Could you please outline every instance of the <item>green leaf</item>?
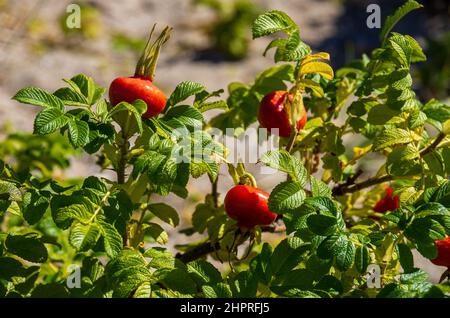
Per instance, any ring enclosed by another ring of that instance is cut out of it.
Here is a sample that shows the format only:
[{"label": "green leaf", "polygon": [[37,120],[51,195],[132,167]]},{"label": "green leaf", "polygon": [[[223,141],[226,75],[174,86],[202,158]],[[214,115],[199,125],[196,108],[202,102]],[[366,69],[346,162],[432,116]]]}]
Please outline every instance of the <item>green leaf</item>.
[{"label": "green leaf", "polygon": [[435,259],[438,255],[438,251],[434,242],[430,241],[425,242],[419,241],[417,241],[416,244],[417,249],[421,255],[422,254],[425,257],[431,260],[431,259]]},{"label": "green leaf", "polygon": [[391,109],[391,108],[384,104],[380,104],[375,106],[370,109],[368,113],[367,122],[374,125],[384,125],[395,116],[399,115],[401,111]]},{"label": "green leaf", "polygon": [[332,196],[332,192],[328,185],[322,181],[318,179],[313,176],[310,176],[311,188],[311,193],[313,197],[314,197],[318,196],[331,198]]},{"label": "green leaf", "polygon": [[81,94],[68,87],[63,87],[54,92],[53,95],[59,98],[63,103],[65,105],[84,107],[89,106],[89,103],[87,99]]},{"label": "green leaf", "polygon": [[84,224],[86,224],[90,222],[92,215],[92,210],[89,208],[92,207],[92,202],[90,207],[84,204],[73,204],[56,209],[52,206],[53,219],[57,226],[63,228],[67,228],[70,224],[70,222],[74,219]]},{"label": "green leaf", "polygon": [[206,298],[230,298],[232,297],[232,293],[230,288],[228,284],[222,283],[217,283],[219,284],[211,285],[205,285],[201,288]]},{"label": "green leaf", "polygon": [[200,286],[207,284],[209,285],[219,283],[222,279],[220,272],[210,263],[204,260],[197,260],[187,264],[187,269],[191,276],[194,280]]},{"label": "green leaf", "polygon": [[22,210],[23,216],[27,222],[31,225],[36,224],[42,217],[49,206],[49,199],[41,194],[37,191],[32,189],[23,195]]},{"label": "green leaf", "polygon": [[86,145],[89,141],[89,127],[87,123],[83,121],[74,119],[72,119],[68,121],[69,133],[69,139],[73,146],[76,147],[82,147]]},{"label": "green leaf", "polygon": [[159,153],[155,151],[146,151],[145,153],[138,157],[134,164],[134,167],[132,175],[136,177],[141,173],[145,171],[146,171],[150,174],[151,174],[155,173],[160,165],[166,158],[166,156]]},{"label": "green leaf", "polygon": [[84,96],[87,100],[90,105],[92,105],[96,103],[104,93],[105,89],[101,87],[96,85],[93,79],[83,74],[79,74],[69,79],[71,80],[65,79],[63,80],[70,85],[74,91]]},{"label": "green leaf", "polygon": [[197,108],[201,113],[205,112],[209,110],[215,109],[228,110],[228,105],[225,101],[221,100],[217,101],[209,102],[201,103],[201,104],[197,106]]},{"label": "green leaf", "polygon": [[408,0],[408,1],[396,10],[393,15],[388,16],[385,21],[384,25],[380,33],[380,39],[383,44],[385,40],[392,29],[398,22],[400,20],[406,15],[410,12],[419,8],[423,7],[423,6],[415,1],[411,0]]},{"label": "green leaf", "polygon": [[22,197],[22,195],[20,191],[14,183],[2,180],[0,180],[0,195],[3,194],[8,194],[8,199],[14,201],[20,201]]},{"label": "green leaf", "polygon": [[412,49],[408,42],[403,35],[397,33],[393,33],[389,38],[388,41],[398,65],[404,67],[409,67],[411,59],[412,51]]},{"label": "green leaf", "polygon": [[404,144],[413,141],[412,135],[406,130],[398,128],[392,128],[390,129],[385,129],[375,138],[374,143],[374,150],[376,151],[395,145],[400,144]]},{"label": "green leaf", "polygon": [[356,248],[355,257],[355,261],[356,269],[357,269],[359,273],[366,273],[366,270],[370,260],[369,253],[367,246],[360,246]]},{"label": "green leaf", "polygon": [[177,259],[176,259],[172,253],[168,251],[164,248],[158,247],[153,247],[145,251],[144,256],[146,257],[150,257],[152,258],[150,262],[149,261],[149,266],[156,269],[166,268],[167,269],[172,269],[178,266],[178,262],[182,262]]},{"label": "green leaf", "polygon": [[313,214],[308,217],[307,222],[308,228],[314,233],[318,235],[325,236],[331,235],[337,231],[337,221],[336,217],[321,215]]},{"label": "green leaf", "polygon": [[133,295],[133,298],[151,298],[152,287],[150,282],[144,282],[136,289]]},{"label": "green leaf", "polygon": [[107,284],[113,291],[113,297],[129,297],[131,293],[144,283],[150,281],[152,275],[146,266],[146,262],[142,255],[138,251],[132,250],[125,250],[108,263],[105,269],[105,275]]},{"label": "green leaf", "polygon": [[335,257],[336,261],[336,265],[339,270],[345,271],[351,267],[354,261],[355,249],[354,243],[347,239],[346,235],[338,234],[333,234],[325,239],[318,248],[317,253],[318,256],[324,259],[329,259]]},{"label": "green leaf", "polygon": [[429,217],[423,217],[421,218],[417,218],[406,228],[405,233],[407,236],[412,238],[421,242],[432,242],[436,240],[440,240],[445,238],[446,232],[445,228],[437,221]]},{"label": "green leaf", "polygon": [[256,297],[258,282],[254,274],[249,271],[242,271],[235,276],[230,284],[233,292],[233,297],[238,298],[252,298]]},{"label": "green leaf", "polygon": [[179,223],[179,217],[177,211],[172,207],[164,203],[153,203],[155,204],[150,204],[148,207],[150,211],[151,212],[160,219],[166,223],[170,224],[171,226],[176,227]]},{"label": "green leaf", "polygon": [[308,177],[307,171],[299,160],[284,150],[278,151],[268,151],[261,157],[260,161],[266,165],[272,168],[285,172],[289,174],[293,181],[297,181],[303,188],[306,185]]},{"label": "green leaf", "polygon": [[15,235],[9,234],[5,241],[5,246],[8,252],[18,256],[25,260],[35,263],[42,263],[46,261],[48,257],[48,253],[46,248],[42,242],[31,233],[25,235]]},{"label": "green leaf", "polygon": [[22,103],[34,105],[43,107],[48,108],[55,108],[61,111],[65,110],[64,109],[64,105],[62,101],[57,97],[39,88],[31,87],[27,87],[29,88],[24,88],[18,91],[12,99],[16,100]]},{"label": "green leaf", "polygon": [[277,10],[273,10],[260,15],[255,19],[252,28],[252,32],[253,38],[257,38],[281,31],[288,33],[288,34],[298,29],[297,25],[295,23],[286,13]]},{"label": "green leaf", "polygon": [[164,270],[162,280],[163,285],[170,289],[171,289],[184,294],[194,294],[197,288],[195,283],[185,269],[180,268],[176,268],[170,271]]},{"label": "green leaf", "polygon": [[148,223],[150,224],[146,224],[145,231],[146,235],[147,234],[154,239],[157,243],[162,244],[162,245],[167,244],[168,240],[168,235],[166,231],[159,225],[155,223]]},{"label": "green leaf", "polygon": [[400,263],[403,269],[406,273],[411,272],[414,268],[414,261],[413,256],[411,250],[407,245],[403,244],[397,244],[400,262]]},{"label": "green leaf", "polygon": [[269,209],[274,212],[281,214],[289,212],[301,206],[306,196],[306,194],[302,186],[299,182],[286,181],[276,186],[271,193],[268,201]]},{"label": "green leaf", "polygon": [[265,52],[276,44],[277,48],[274,58],[275,62],[286,61],[299,61],[309,54],[311,52],[311,48],[306,44],[300,40],[300,35],[298,31],[291,34],[287,40],[276,42],[271,42]]},{"label": "green leaf", "polygon": [[336,256],[336,265],[339,270],[344,271],[348,270],[352,265],[354,260],[355,252],[355,248],[354,243],[349,240],[345,240],[345,244]]},{"label": "green leaf", "polygon": [[103,238],[105,251],[110,258],[113,258],[119,254],[122,250],[123,244],[122,237],[113,225],[110,224],[103,220],[98,220],[98,224],[100,229],[101,234]]},{"label": "green leaf", "polygon": [[138,129],[139,133],[143,133],[142,121],[141,114],[142,116],[142,111],[143,109],[147,110],[147,106],[145,102],[139,99],[133,102],[133,104],[130,104],[126,102],[122,102],[113,107],[108,114],[108,117],[111,117],[116,114],[120,112],[126,111],[127,112],[133,116]]},{"label": "green leaf", "polygon": [[253,259],[251,263],[251,268],[255,274],[256,277],[265,284],[268,285],[273,274],[272,267],[271,263],[272,249],[271,245],[267,243],[264,243],[261,250],[260,254]]},{"label": "green leaf", "polygon": [[44,135],[52,133],[59,129],[64,127],[68,123],[69,119],[60,109],[56,108],[46,108],[37,115],[34,122],[34,133],[41,135]]},{"label": "green leaf", "polygon": [[304,244],[300,238],[296,237],[290,237],[285,239],[278,244],[270,258],[270,265],[266,264],[266,272],[276,275],[286,274],[298,265],[303,257],[304,253],[308,251],[311,247],[307,244]]},{"label": "green leaf", "polygon": [[416,111],[412,113],[411,113],[409,118],[408,119],[408,125],[410,129],[415,129],[419,127],[424,125],[427,119],[427,118],[426,114],[421,111]]},{"label": "green leaf", "polygon": [[411,144],[407,144],[396,148],[388,155],[387,164],[389,172],[391,170],[390,166],[397,163],[413,160],[419,157],[419,152],[415,146]]},{"label": "green leaf", "polygon": [[418,42],[412,37],[408,35],[403,35],[408,42],[410,46],[412,49],[411,62],[421,62],[426,61],[426,55],[424,54],[422,49]]},{"label": "green leaf", "polygon": [[184,100],[193,95],[195,95],[205,90],[205,88],[202,84],[189,81],[184,81],[177,85],[174,91],[171,95],[167,102],[166,107],[166,112],[170,107],[174,106]]},{"label": "green leaf", "polygon": [[87,250],[95,245],[100,236],[100,231],[99,227],[96,223],[92,223],[84,225],[78,222],[71,226],[70,230],[69,239],[70,244],[78,250],[83,251]]},{"label": "green leaf", "polygon": [[182,105],[180,106],[173,107],[165,114],[164,119],[169,125],[175,120],[185,126],[189,128],[202,128],[204,118],[200,111],[194,107],[186,105]]}]

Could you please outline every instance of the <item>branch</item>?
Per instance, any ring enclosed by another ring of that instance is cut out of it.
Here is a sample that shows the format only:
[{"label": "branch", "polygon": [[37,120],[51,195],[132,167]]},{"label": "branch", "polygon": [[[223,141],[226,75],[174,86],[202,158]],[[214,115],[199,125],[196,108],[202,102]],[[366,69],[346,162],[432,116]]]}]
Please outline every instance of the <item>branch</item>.
[{"label": "branch", "polygon": [[434,150],[436,148],[437,148],[440,143],[446,136],[445,134],[441,132],[436,138],[433,143],[426,148],[425,148],[419,153],[420,157],[423,157]]},{"label": "branch", "polygon": [[183,262],[183,263],[187,263],[195,260],[205,256],[215,251],[220,249],[220,243],[218,242],[214,243],[210,242],[206,242],[204,243],[199,245],[193,248],[182,254],[180,253],[176,254],[176,258]]},{"label": "branch", "polygon": [[353,193],[355,192],[371,186],[389,181],[393,180],[393,176],[389,175],[383,175],[385,176],[375,178],[371,178],[363,182],[359,183],[355,183],[350,185],[344,184],[337,185],[332,191],[333,196],[339,196],[343,195],[347,193]]},{"label": "branch", "polygon": [[[371,178],[363,182],[359,183],[346,183],[337,185],[332,191],[333,195],[338,196],[343,195],[347,193],[352,193],[374,185],[393,180],[395,178],[390,175],[383,175],[385,176]],[[420,151],[419,155],[421,158],[436,149],[441,142],[446,136],[442,131],[436,138],[432,144]]]},{"label": "branch", "polygon": [[[184,253],[180,253],[176,254],[176,258],[183,262],[183,263],[187,263],[206,256],[211,253],[221,249],[220,243],[218,242],[213,243],[213,242],[208,241],[192,248]],[[284,225],[272,224],[265,226],[261,227],[261,232],[278,233],[283,232],[287,229]]]}]

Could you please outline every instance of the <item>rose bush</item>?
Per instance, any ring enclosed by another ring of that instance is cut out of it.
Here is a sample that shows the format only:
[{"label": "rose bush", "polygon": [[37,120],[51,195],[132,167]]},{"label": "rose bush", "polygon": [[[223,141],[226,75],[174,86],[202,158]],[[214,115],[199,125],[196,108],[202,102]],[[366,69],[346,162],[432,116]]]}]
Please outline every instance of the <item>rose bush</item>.
[{"label": "rose bush", "polygon": [[[266,51],[273,49],[276,65],[260,73],[252,84],[230,83],[226,101],[218,98],[224,91],[209,92],[201,83],[184,81],[175,88],[163,108],[149,114],[154,101],[145,99],[146,89],[156,87],[152,82],[159,48],[147,47],[135,75],[150,77],[122,79],[118,88],[112,85],[108,96],[120,96],[113,102],[104,98],[106,90],[81,73],[65,81],[68,85],[51,93],[36,87],[22,88],[13,98],[19,102],[42,107],[34,122],[34,134],[42,138],[49,134],[65,135],[73,148],[97,157],[100,168],[113,170],[118,177],[113,180],[89,177],[76,184],[54,179],[40,168],[62,158],[59,152],[48,152],[49,159],[9,153],[19,164],[5,157],[0,162],[0,297],[386,297],[447,297],[450,288],[445,271],[440,284],[429,283],[426,272],[415,267],[412,250],[441,265],[449,250],[446,237],[450,234],[450,148],[450,107],[436,100],[420,101],[414,93],[410,65],[427,59],[415,38],[390,31],[397,21],[410,11],[421,7],[414,1],[409,1],[385,21],[381,34],[381,47],[335,72],[327,62],[331,57],[325,52],[314,53],[301,39],[299,27],[286,13],[271,10],[257,17],[252,29],[254,39],[280,33],[270,43]],[[282,149],[267,151],[258,162],[287,175],[287,179],[276,186],[269,195],[257,189],[257,180],[247,171],[243,162],[228,162],[228,149],[210,134],[212,127],[225,131],[229,127],[240,133],[258,121],[261,99],[278,91],[284,91],[281,116],[268,117],[280,124],[269,127],[284,129],[279,136]],[[165,196],[171,193],[188,200],[187,181],[204,175],[209,177],[213,189],[194,210],[190,228],[180,230],[183,235],[204,234],[204,240],[179,246],[178,254],[166,248],[168,235],[159,223],[164,222],[176,228],[180,222],[178,212],[170,205],[155,200],[155,194]],[[228,192],[224,205],[216,189],[221,166],[226,167],[236,186]],[[368,289],[366,275],[369,264],[380,266],[382,287]],[[384,162],[372,176],[365,169],[364,160],[374,153]],[[80,288],[69,288],[67,282],[74,264],[80,267]],[[261,232],[286,232],[275,246],[261,240]],[[206,122],[203,113],[213,109],[223,109],[221,113]],[[350,147],[347,136],[361,139],[360,147]],[[25,159],[33,164],[20,165]],[[216,265],[224,262],[220,272]]]}]

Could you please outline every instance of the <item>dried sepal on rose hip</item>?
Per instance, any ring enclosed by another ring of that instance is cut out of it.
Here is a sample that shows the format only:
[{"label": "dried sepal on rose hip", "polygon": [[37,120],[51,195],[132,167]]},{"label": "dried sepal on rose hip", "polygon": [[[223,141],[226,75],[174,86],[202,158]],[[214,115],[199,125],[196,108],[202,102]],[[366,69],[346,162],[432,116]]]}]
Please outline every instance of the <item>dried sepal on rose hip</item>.
[{"label": "dried sepal on rose hip", "polygon": [[[293,94],[286,91],[274,91],[264,96],[259,106],[258,113],[258,119],[260,126],[269,130],[277,128],[279,130],[278,134],[282,137],[289,137],[292,132],[292,127],[290,121],[290,115],[288,111],[287,103],[292,103],[293,99]],[[298,105],[299,109],[299,115],[296,122],[297,126],[297,130],[303,129],[307,121],[307,113],[303,103]]]},{"label": "dried sepal on rose hip", "polygon": [[136,66],[135,74],[130,77],[119,77],[113,80],[109,89],[109,96],[112,107],[122,102],[132,103],[136,100],[141,99],[147,104],[147,111],[141,116],[145,118],[150,118],[159,114],[163,111],[166,104],[166,96],[158,87],[153,84],[155,70],[161,47],[170,37],[171,28],[167,27],[163,30],[158,38],[152,44],[151,41],[155,26],[153,26],[149,38],[142,55]]}]

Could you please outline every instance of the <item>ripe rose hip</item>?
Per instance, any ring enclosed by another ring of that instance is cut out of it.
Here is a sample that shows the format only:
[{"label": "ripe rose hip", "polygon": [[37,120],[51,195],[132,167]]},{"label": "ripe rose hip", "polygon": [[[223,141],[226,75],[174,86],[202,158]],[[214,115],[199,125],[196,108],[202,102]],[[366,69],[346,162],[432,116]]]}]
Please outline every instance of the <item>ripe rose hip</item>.
[{"label": "ripe rose hip", "polygon": [[277,215],[269,210],[268,203],[269,194],[255,187],[244,185],[236,185],[227,192],[224,202],[226,212],[229,216],[231,218],[237,221],[239,226],[251,229],[258,225],[269,225],[276,219]]},{"label": "ripe rose hip", "polygon": [[[288,114],[285,107],[284,102],[287,98],[292,99],[292,95],[285,91],[275,91],[266,95],[261,101],[258,112],[258,120],[261,126],[262,127],[268,129],[269,131],[274,128],[279,128],[279,136],[284,137],[289,137],[291,134],[291,127]],[[299,130],[303,129],[307,121],[307,112],[302,104],[301,116],[297,123],[297,129]]]}]

